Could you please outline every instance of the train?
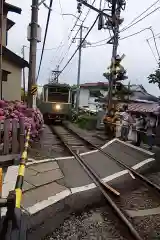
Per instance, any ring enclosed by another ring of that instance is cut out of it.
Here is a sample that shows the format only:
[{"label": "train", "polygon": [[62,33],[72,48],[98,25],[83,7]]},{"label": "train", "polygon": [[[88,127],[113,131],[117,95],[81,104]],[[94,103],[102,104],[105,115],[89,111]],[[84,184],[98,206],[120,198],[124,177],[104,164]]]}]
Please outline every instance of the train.
[{"label": "train", "polygon": [[68,84],[56,83],[48,83],[43,86],[42,91],[41,97],[38,106],[44,118],[44,122],[53,121],[60,121],[66,120],[70,118],[72,105],[71,104],[71,88]]}]

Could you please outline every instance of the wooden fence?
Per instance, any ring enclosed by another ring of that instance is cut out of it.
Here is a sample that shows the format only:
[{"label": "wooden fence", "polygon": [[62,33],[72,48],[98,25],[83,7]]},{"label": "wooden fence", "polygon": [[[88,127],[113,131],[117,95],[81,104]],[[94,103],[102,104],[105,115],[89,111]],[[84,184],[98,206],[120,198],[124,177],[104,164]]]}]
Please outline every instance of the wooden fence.
[{"label": "wooden fence", "polygon": [[[13,119],[12,122],[12,129],[10,129],[10,119],[7,119],[3,121],[0,121],[0,155],[17,154],[23,151],[24,146],[25,130],[24,124],[24,120],[22,117],[19,122],[19,124],[16,119]],[[12,141],[10,141],[10,133],[12,137]]]}]

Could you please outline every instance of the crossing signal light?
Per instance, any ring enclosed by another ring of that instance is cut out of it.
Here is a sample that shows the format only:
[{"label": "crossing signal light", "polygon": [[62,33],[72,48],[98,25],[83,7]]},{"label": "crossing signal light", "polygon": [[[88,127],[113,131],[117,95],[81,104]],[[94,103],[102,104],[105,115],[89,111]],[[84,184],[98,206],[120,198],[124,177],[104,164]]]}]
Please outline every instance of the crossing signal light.
[{"label": "crossing signal light", "polygon": [[123,85],[121,83],[117,83],[115,87],[117,91],[121,91],[123,87]]},{"label": "crossing signal light", "polygon": [[82,13],[81,12],[82,3],[79,2],[77,6],[78,12],[78,13]]},{"label": "crossing signal light", "polygon": [[116,78],[118,82],[119,81],[120,81],[128,79],[128,77],[126,75],[126,71],[125,70],[123,71],[118,73]]},{"label": "crossing signal light", "polygon": [[101,30],[104,26],[104,22],[103,15],[101,14],[99,15],[98,24],[98,30]]}]

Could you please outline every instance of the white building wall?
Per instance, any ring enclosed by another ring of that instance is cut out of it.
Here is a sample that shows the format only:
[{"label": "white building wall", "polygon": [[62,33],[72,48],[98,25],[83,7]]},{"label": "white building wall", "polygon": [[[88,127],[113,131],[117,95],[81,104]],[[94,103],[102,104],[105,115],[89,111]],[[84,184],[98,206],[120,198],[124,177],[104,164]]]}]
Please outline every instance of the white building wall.
[{"label": "white building wall", "polygon": [[[80,89],[80,93],[79,104],[80,107],[88,106],[89,96],[89,90],[87,89],[82,89],[84,88]],[[75,93],[74,99],[74,103],[76,103],[76,95]]]},{"label": "white building wall", "polygon": [[[92,110],[96,110],[97,108],[97,103],[94,101],[98,98],[94,97],[90,97],[90,93],[89,89],[83,88],[81,88],[80,91],[80,95],[79,106],[82,107],[86,106],[90,108]],[[103,90],[100,90],[103,95],[106,96],[108,92]],[[76,102],[76,95],[75,93],[74,100],[74,105]]]}]

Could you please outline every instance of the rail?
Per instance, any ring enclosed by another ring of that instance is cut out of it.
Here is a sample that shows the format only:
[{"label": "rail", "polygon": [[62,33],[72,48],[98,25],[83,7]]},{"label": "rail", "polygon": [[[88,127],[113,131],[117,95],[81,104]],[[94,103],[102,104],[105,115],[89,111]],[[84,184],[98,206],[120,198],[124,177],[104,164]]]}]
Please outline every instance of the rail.
[{"label": "rail", "polygon": [[98,176],[96,172],[90,167],[88,163],[86,163],[82,157],[78,153],[74,152],[70,146],[66,143],[61,135],[61,134],[58,133],[58,131],[54,131],[57,136],[61,141],[64,145],[68,149],[72,156],[76,157],[75,158],[83,168],[99,189],[114,211],[121,220],[125,224],[132,236],[136,240],[142,240],[142,239],[139,234],[135,229],[134,227],[126,217],[117,205],[112,199],[107,192],[107,190],[113,193],[118,196],[120,195],[120,193],[107,184],[104,184]]},{"label": "rail", "polygon": [[7,211],[5,217],[0,221],[2,222],[1,226],[0,239],[3,240],[13,239],[14,240],[22,239],[25,240],[26,238],[25,233],[26,235],[26,229],[24,226],[23,230],[21,229],[22,213],[21,209],[22,191],[23,184],[25,171],[25,166],[28,156],[28,149],[29,145],[30,135],[31,128],[29,128],[26,135],[24,147],[24,150],[21,155],[20,160],[18,174],[16,183],[15,188],[15,190],[9,192],[7,199],[0,199],[0,208],[3,207],[7,207]]},{"label": "rail", "polygon": [[119,160],[115,157],[114,157],[110,154],[106,152],[105,152],[99,147],[90,142],[88,139],[83,138],[80,134],[76,132],[67,125],[69,124],[64,124],[64,128],[65,127],[80,138],[84,140],[87,144],[91,146],[95,149],[102,153],[104,155],[110,158],[110,159],[118,164],[125,169],[127,169],[129,173],[131,173],[135,176],[146,184],[154,189],[160,193],[160,186],[159,186],[148,179],[144,176],[139,173],[132,168],[125,164],[121,161]]}]

